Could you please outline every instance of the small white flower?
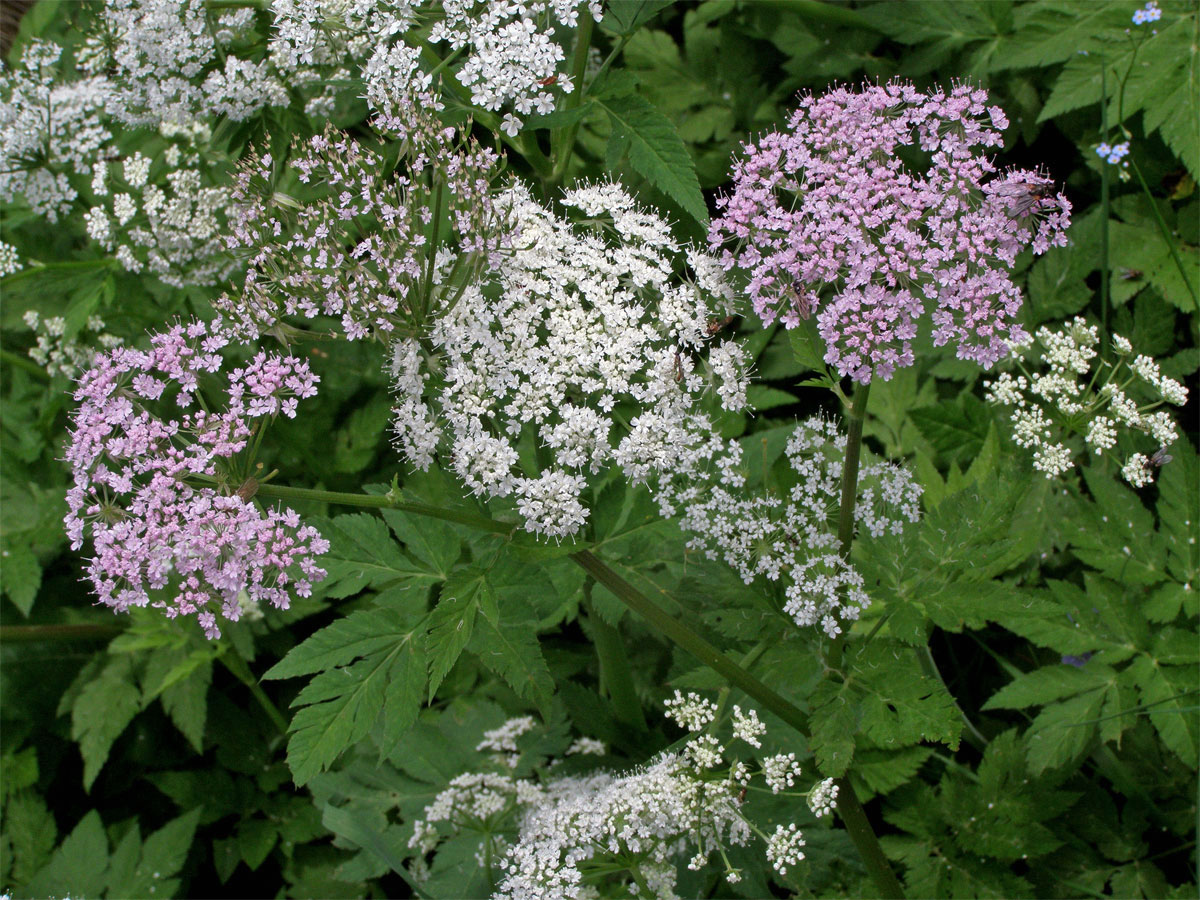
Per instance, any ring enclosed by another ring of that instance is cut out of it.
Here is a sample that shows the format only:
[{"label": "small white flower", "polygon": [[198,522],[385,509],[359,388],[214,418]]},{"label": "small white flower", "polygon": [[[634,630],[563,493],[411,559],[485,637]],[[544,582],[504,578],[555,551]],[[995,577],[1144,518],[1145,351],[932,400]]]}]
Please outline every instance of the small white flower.
[{"label": "small white flower", "polygon": [[666,717],[674,720],[682,727],[691,732],[699,732],[714,720],[717,710],[717,704],[690,691],[686,697],[676,690],[673,697],[665,701]]},{"label": "small white flower", "polygon": [[766,726],[760,721],[756,710],[750,709],[744,713],[739,705],[734,705],[733,710],[733,734],[735,738],[739,739],[756,748],[761,748],[761,742],[759,738],[766,733]]},{"label": "small white flower", "polygon": [[768,786],[776,794],[785,789],[793,787],[796,779],[801,775],[801,768],[795,757],[794,753],[780,754],[761,760],[763,775]]},{"label": "small white flower", "polygon": [[815,785],[808,796],[808,804],[812,812],[819,817],[832,813],[836,808],[839,788],[832,778],[827,778]]},{"label": "small white flower", "polygon": [[766,853],[767,859],[780,874],[787,874],[788,867],[796,865],[805,858],[805,854],[799,849],[805,845],[805,841],[797,826],[793,823],[786,826],[778,825],[774,833],[768,841]]},{"label": "small white flower", "polygon": [[1132,485],[1140,488],[1153,481],[1153,470],[1148,457],[1141,453],[1134,453],[1128,460],[1121,470],[1122,476]]},{"label": "small white flower", "polygon": [[510,113],[505,115],[501,124],[501,130],[511,137],[515,137],[520,131],[522,123],[517,117]]}]

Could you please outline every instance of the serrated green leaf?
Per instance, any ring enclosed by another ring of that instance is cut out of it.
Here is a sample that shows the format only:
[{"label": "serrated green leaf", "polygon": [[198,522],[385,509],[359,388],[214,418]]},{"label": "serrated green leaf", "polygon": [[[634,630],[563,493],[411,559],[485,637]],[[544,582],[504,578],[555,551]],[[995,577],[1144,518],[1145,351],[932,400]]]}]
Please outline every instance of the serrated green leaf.
[{"label": "serrated green leaf", "polygon": [[338,666],[346,665],[361,656],[366,656],[392,645],[400,634],[406,633],[405,619],[393,609],[373,609],[359,611],[337,621],[317,632],[289,652],[283,659],[264,674],[263,679],[282,679],[324,672]]},{"label": "serrated green leaf", "polygon": [[856,753],[852,775],[856,780],[860,780],[868,787],[871,794],[887,794],[912,780],[922,765],[934,752],[931,748],[916,746],[893,751],[867,749]]},{"label": "serrated green leaf", "polygon": [[237,842],[242,861],[253,871],[259,868],[276,844],[278,837],[278,828],[274,823],[264,818],[255,817],[241,821],[237,831]]},{"label": "serrated green leaf", "polygon": [[1195,666],[1164,666],[1147,657],[1140,657],[1130,664],[1130,672],[1136,682],[1142,703],[1151,722],[1168,748],[1193,770],[1200,767],[1200,712],[1197,707],[1200,696],[1200,675]]},{"label": "serrated green leaf", "polygon": [[[292,704],[300,707],[289,728],[288,764],[298,785],[305,784],[372,729],[382,713],[386,733],[396,737],[414,717],[424,679],[424,622],[412,625],[395,609],[362,610],[325,628],[295,649],[263,677],[282,678],[318,672]],[[402,657],[412,654],[416,647],[417,663],[403,662]],[[421,683],[413,700],[413,685],[417,680]]]},{"label": "serrated green leaf", "polygon": [[112,657],[97,678],[85,685],[72,706],[72,739],[79,743],[84,762],[83,781],[85,789],[90,789],[109,754],[113,744],[141,708],[141,693],[134,682],[133,663],[129,656]]},{"label": "serrated green leaf", "polygon": [[174,878],[182,869],[192,843],[201,810],[195,809],[169,822],[160,829],[147,837],[143,844],[139,863],[130,882],[123,885],[110,885],[109,896],[148,897],[159,895],[175,896],[179,882]]},{"label": "serrated green leaf", "polygon": [[960,462],[971,460],[978,454],[993,422],[992,412],[986,405],[971,394],[965,394],[957,404],[942,403],[935,406],[912,410],[911,416],[923,435],[946,460]]},{"label": "serrated green leaf", "polygon": [[389,753],[388,748],[396,746],[405,733],[417,719],[424,698],[427,670],[427,659],[425,648],[418,642],[410,642],[406,651],[399,654],[393,660],[385,694],[382,741],[385,755]]},{"label": "serrated green leaf", "polygon": [[42,580],[42,568],[37,558],[28,546],[5,541],[0,552],[0,575],[2,579],[4,592],[24,616],[28,616],[31,610]]},{"label": "serrated green leaf", "polygon": [[99,814],[93,810],[84,816],[55,852],[51,859],[23,889],[25,895],[33,897],[67,896],[98,897],[104,890],[109,862],[108,841]]},{"label": "serrated green leaf", "polygon": [[997,56],[991,67],[993,71],[1049,65],[1065,61],[1096,46],[1097,37],[1115,39],[1122,35],[1129,24],[1129,6],[1119,3],[1096,3],[1082,6],[1069,0],[1063,2],[1044,2],[1018,7],[1014,12],[1014,31],[1016,38],[1007,52]]},{"label": "serrated green leaf", "polygon": [[425,564],[429,573],[444,578],[448,576],[461,554],[461,540],[453,526],[446,522],[424,517],[418,517],[400,510],[382,510],[383,518],[404,544],[407,551],[416,559]]},{"label": "serrated green leaf", "polygon": [[175,681],[163,691],[159,698],[165,712],[198,753],[203,752],[203,738],[207,715],[207,696],[212,677],[212,662],[205,661],[186,677]]},{"label": "serrated green leaf", "polygon": [[631,34],[642,25],[649,21],[660,12],[672,4],[674,0],[609,0],[605,5],[605,14],[600,26],[609,32],[619,35]]},{"label": "serrated green leaf", "polygon": [[429,677],[428,698],[432,700],[438,688],[470,640],[480,603],[478,598],[483,594],[488,594],[490,599],[491,587],[477,570],[472,570],[459,580],[447,581],[437,606],[430,615],[426,648],[429,658]]},{"label": "serrated green leaf", "polygon": [[481,616],[471,640],[470,648],[483,664],[505,680],[520,697],[536,703],[544,719],[548,719],[552,716],[551,701],[554,690],[554,683],[537,638],[532,619],[510,621],[506,618],[497,623]]},{"label": "serrated green leaf", "polygon": [[609,116],[614,135],[628,141],[629,160],[635,170],[654,186],[676,202],[702,225],[708,225],[708,213],[697,177],[694,163],[671,121],[642,97],[632,94],[598,100]]},{"label": "serrated green leaf", "polygon": [[56,822],[42,798],[32,791],[22,790],[12,795],[4,808],[4,835],[11,842],[13,859],[11,877],[16,884],[26,884],[48,862],[54,849],[57,836]]},{"label": "serrated green leaf", "polygon": [[810,744],[821,772],[828,777],[839,777],[845,774],[852,762],[855,748],[854,735],[857,727],[853,691],[845,684],[839,684],[828,678],[818,685],[811,698],[810,725],[812,730]]},{"label": "serrated green leaf", "polygon": [[1048,770],[1058,768],[1083,755],[1095,737],[1097,720],[1106,692],[1102,687],[1076,695],[1065,701],[1046,706],[1033,721],[1026,736],[1027,760],[1032,774],[1040,775]]},{"label": "serrated green leaf", "polygon": [[1018,709],[1047,704],[1089,690],[1105,686],[1115,679],[1115,673],[1110,667],[1090,663],[1081,668],[1063,664],[1051,664],[1021,675],[992,695],[982,708],[986,710],[997,709]]},{"label": "serrated green leaf", "polygon": [[401,552],[386,523],[377,515],[361,513],[344,516],[318,523],[319,530],[331,542],[331,549],[322,557],[321,564],[329,573],[320,588],[322,595],[336,598],[349,597],[369,587],[379,591],[384,599],[412,600],[414,605],[424,602],[429,587],[444,577],[443,573],[418,564]]},{"label": "serrated green leaf", "polygon": [[962,728],[962,717],[952,697],[940,680],[926,675],[919,667],[911,649],[882,639],[876,639],[853,658],[852,675],[864,693],[860,708],[862,732],[878,745],[886,747],[906,746],[925,740],[942,742],[952,749],[957,749]]},{"label": "serrated green leaf", "polygon": [[807,319],[802,318],[796,327],[786,330],[794,359],[807,371],[826,372],[825,355],[825,345],[816,328],[816,321],[811,317]]}]

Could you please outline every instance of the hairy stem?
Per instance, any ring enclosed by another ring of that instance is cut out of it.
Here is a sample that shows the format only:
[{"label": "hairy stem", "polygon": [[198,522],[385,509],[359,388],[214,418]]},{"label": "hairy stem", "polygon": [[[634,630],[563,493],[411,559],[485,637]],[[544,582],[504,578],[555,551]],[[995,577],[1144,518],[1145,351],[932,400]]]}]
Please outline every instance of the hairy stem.
[{"label": "hairy stem", "polygon": [[459,510],[446,509],[428,504],[401,500],[392,494],[378,495],[359,494],[294,487],[271,483],[259,485],[256,496],[262,498],[298,501],[313,501],[369,509],[394,509],[465,525],[494,534],[511,537],[521,527],[514,523],[503,522]]},{"label": "hairy stem", "polygon": [[616,717],[621,723],[641,731],[647,731],[647,723],[631,677],[631,669],[626,651],[618,629],[604,620],[595,610],[591,598],[592,579],[588,578],[584,586],[585,607],[588,615],[588,625],[600,665],[600,682],[613,704]]},{"label": "hairy stem", "polygon": [[[884,898],[904,898],[903,890],[884,853],[868,817],[859,800],[848,775],[838,779],[838,811],[850,837],[858,850],[878,891]],[[852,403],[846,413],[846,427],[847,435],[842,474],[838,526],[839,554],[844,561],[849,562],[855,531],[855,512],[862,445],[862,437],[870,386],[870,382],[855,386]],[[841,669],[845,643],[844,631],[831,644],[826,662],[831,670]]]},{"label": "hairy stem", "polygon": [[704,638],[631,585],[605,563],[588,550],[581,550],[571,554],[571,559],[588,573],[596,582],[605,586],[623,603],[671,641],[695,657],[801,733],[807,733],[808,723],[807,715],[716,648]]}]

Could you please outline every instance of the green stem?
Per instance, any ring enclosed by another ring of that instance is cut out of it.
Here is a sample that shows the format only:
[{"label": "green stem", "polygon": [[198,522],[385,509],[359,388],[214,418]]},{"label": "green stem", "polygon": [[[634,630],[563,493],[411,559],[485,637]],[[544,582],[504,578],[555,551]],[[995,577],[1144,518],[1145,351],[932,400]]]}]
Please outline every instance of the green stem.
[{"label": "green stem", "polygon": [[721,675],[735,687],[741,690],[802,734],[808,733],[808,718],[806,714],[725,655],[695,631],[636,589],[605,563],[588,550],[581,550],[571,554],[571,559],[582,568],[597,582],[603,585],[630,609],[673,642]]},{"label": "green stem", "polygon": [[0,279],[0,288],[8,287],[15,283],[34,277],[43,272],[54,271],[70,271],[92,269],[112,269],[117,265],[115,259],[111,258],[85,260],[53,262],[26,266],[23,270]]},{"label": "green stem", "polygon": [[[839,553],[843,560],[849,561],[855,530],[855,510],[857,494],[857,485],[862,443],[862,435],[870,387],[870,382],[855,387],[852,404],[846,414],[847,422],[847,438],[843,465],[838,526]],[[845,639],[844,633],[837,637],[831,645],[827,661],[831,669],[841,668]]]},{"label": "green stem", "polygon": [[584,586],[585,607],[588,615],[588,624],[600,666],[600,682],[613,704],[616,718],[623,724],[643,732],[648,730],[642,707],[636,693],[626,650],[618,629],[604,620],[594,609],[591,597],[592,579],[587,579]]},{"label": "green stem", "polygon": [[1131,159],[1130,163],[1143,190],[1149,201],[1152,212],[1159,229],[1192,299],[1194,306],[1200,307],[1200,299],[1179,254],[1178,249],[1160,212],[1156,198],[1152,195],[1141,171],[1136,162]]},{"label": "green stem", "polygon": [[289,501],[309,501],[372,509],[393,509],[469,526],[494,534],[510,537],[519,529],[519,525],[500,521],[457,510],[446,509],[428,504],[400,500],[392,494],[380,495],[359,494],[292,487],[279,484],[260,484],[256,496],[263,498],[271,498]]},{"label": "green stem", "polygon": [[0,350],[0,360],[25,371],[40,381],[48,383],[51,379],[46,370],[36,364],[32,360],[8,350]]},{"label": "green stem", "polygon": [[100,624],[48,624],[46,625],[11,626],[0,626],[0,644],[47,642],[95,641],[108,640],[124,632],[124,627],[120,625]]},{"label": "green stem", "polygon": [[[594,25],[594,21],[590,13],[585,9],[580,12],[571,75],[574,89],[567,97],[563,105],[564,110],[572,110],[581,103],[584,92],[583,80],[586,68]],[[551,184],[558,184],[564,176],[570,160],[580,123],[574,122],[566,127],[562,133],[553,133],[551,142],[554,158],[550,179]]]},{"label": "green stem", "polygon": [[231,644],[226,644],[228,651],[220,654],[219,659],[232,674],[247,687],[268,716],[276,726],[282,735],[286,735],[289,725],[287,720],[267,695],[243,658]]},{"label": "green stem", "polygon": [[[1101,161],[1101,204],[1102,210],[1101,233],[1101,288],[1100,292],[1101,312],[1101,358],[1107,358],[1110,341],[1109,330],[1109,314],[1111,305],[1110,274],[1109,220],[1111,207],[1109,165],[1106,158]],[[1109,139],[1109,133],[1107,117],[1107,61],[1101,57],[1101,131],[1102,139],[1106,144]]]},{"label": "green stem", "polygon": [[[904,898],[903,890],[884,853],[868,817],[859,800],[848,776],[844,776],[836,781],[839,787],[838,810],[849,835],[859,852],[878,891],[884,898]],[[846,413],[847,438],[842,473],[838,527],[839,554],[844,561],[849,562],[855,533],[855,513],[863,431],[870,387],[868,382],[856,386],[850,408]],[[844,631],[831,644],[826,662],[830,669],[837,670],[841,668],[845,643]]]},{"label": "green stem", "polygon": [[881,896],[890,900],[902,900],[905,896],[901,885],[882,850],[874,831],[849,778],[844,776],[836,780],[839,790],[837,801],[837,810],[852,840],[862,857],[870,876]]}]

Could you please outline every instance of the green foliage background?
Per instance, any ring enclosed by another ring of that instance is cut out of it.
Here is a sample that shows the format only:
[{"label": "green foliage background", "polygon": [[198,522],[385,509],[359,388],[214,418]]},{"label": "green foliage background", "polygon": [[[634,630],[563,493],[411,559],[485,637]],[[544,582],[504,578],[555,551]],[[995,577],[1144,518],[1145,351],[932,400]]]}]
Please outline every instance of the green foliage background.
[{"label": "green foliage background", "polygon": [[[379,515],[310,503],[302,509],[332,542],[328,577],[311,600],[229,628],[221,643],[150,613],[117,618],[93,605],[61,530],[66,474],[61,463],[69,385],[29,364],[25,310],[64,315],[73,330],[98,311],[128,340],[176,315],[205,312],[212,293],[174,290],[123,271],[88,241],[78,220],[53,227],[17,207],[6,208],[2,238],[42,264],[3,280],[0,553],[3,581],[0,885],[20,896],[405,896],[410,824],[448,779],[477,765],[481,732],[527,710],[548,725],[530,760],[561,753],[571,732],[606,740],[614,767],[636,764],[671,742],[656,712],[670,688],[717,690],[723,682],[647,628],[600,586],[590,590],[564,547],[537,545],[392,510]],[[626,579],[702,632],[811,717],[807,747],[770,716],[772,738],[828,777],[850,772],[911,897],[1194,897],[1196,892],[1200,567],[1196,400],[1180,414],[1184,434],[1155,488],[1134,493],[1101,464],[1053,484],[1034,473],[980,393],[980,371],[928,346],[916,366],[873,386],[866,435],[875,454],[909,462],[925,488],[925,519],[903,536],[860,540],[854,553],[874,600],[861,632],[870,636],[842,680],[824,678],[809,637],[792,630],[773,603],[720,566],[687,555],[679,528],[658,518],[648,497],[613,477],[594,488],[589,546]],[[657,2],[613,1],[596,41],[614,61],[578,105],[530,123],[546,145],[551,128],[579,127],[566,179],[612,174],[671,214],[681,236],[699,240],[740,142],[783,122],[797,91],[898,75],[923,85],[967,79],[985,86],[1011,119],[1002,164],[1046,167],[1075,204],[1070,246],[1020,263],[1029,326],[1084,313],[1107,321],[1196,393],[1198,311],[1184,279],[1200,271],[1200,15],[1195,2],[1164,2],[1159,31],[1136,50],[1128,35],[1133,2]],[[271,434],[268,455],[284,483],[382,493],[395,482],[410,499],[467,509],[447,477],[407,473],[388,446],[389,392],[372,347],[326,342],[312,356],[322,393]],[[762,443],[761,479],[782,452],[781,426],[827,402],[807,385],[827,376],[804,339],[747,319],[736,326],[756,357],[755,416],[727,416],[722,431]],[[773,888],[800,896],[860,896],[872,889],[844,833],[812,824],[808,862]],[[650,724],[631,719],[603,682],[591,640],[614,627],[627,650],[636,698]],[[76,40],[86,5],[42,0],[25,17],[10,60],[31,37]],[[262,136],[312,133],[324,126],[292,107],[220,133],[232,159]],[[454,874],[476,866],[466,842],[439,854],[427,891],[438,896],[484,895],[488,886]],[[1115,181],[1105,206],[1096,143],[1127,133],[1145,183]],[[740,885],[682,882],[699,896],[764,896],[762,875]],[[510,167],[537,180],[537,164],[510,152]],[[269,698],[289,720],[274,722],[261,701]],[[1111,311],[1098,298],[1103,280],[1111,281]],[[1101,249],[1106,215],[1112,251]],[[366,110],[346,106],[351,126]]]}]

